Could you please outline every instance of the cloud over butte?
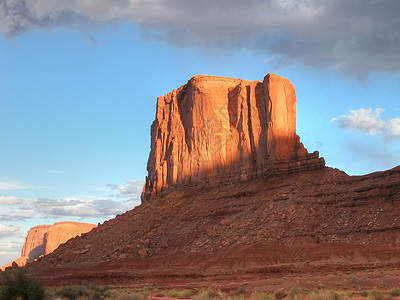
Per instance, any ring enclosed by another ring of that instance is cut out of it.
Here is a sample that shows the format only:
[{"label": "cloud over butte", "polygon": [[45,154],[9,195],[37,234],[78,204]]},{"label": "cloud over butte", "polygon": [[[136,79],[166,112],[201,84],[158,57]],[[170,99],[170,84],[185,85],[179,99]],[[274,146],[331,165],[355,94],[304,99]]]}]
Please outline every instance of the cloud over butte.
[{"label": "cloud over butte", "polygon": [[346,130],[351,130],[360,132],[365,133],[371,135],[381,135],[385,141],[389,141],[395,139],[400,139],[400,117],[383,120],[380,116],[384,109],[378,108],[373,112],[371,108],[367,109],[361,108],[357,110],[350,110],[350,113],[347,115],[342,115],[337,118],[333,118],[331,122],[337,125],[337,126]]},{"label": "cloud over butte", "polygon": [[304,0],[231,1],[159,0],[70,0],[5,0],[0,3],[0,31],[7,36],[14,36],[33,29],[73,28],[78,30],[89,25],[116,22],[129,22],[141,27],[143,36],[174,46],[192,45],[228,49],[247,49],[263,55],[268,63],[279,66],[298,63],[316,68],[331,67],[342,72],[360,77],[373,71],[396,72],[400,67],[400,26],[397,15],[400,10],[400,2],[396,0],[338,0],[334,1]]}]

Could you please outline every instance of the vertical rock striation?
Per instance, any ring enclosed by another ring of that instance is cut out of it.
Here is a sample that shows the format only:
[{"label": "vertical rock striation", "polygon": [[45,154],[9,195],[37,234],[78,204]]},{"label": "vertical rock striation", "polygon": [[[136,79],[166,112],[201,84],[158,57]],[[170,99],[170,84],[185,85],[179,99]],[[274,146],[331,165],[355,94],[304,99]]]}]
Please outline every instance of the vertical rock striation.
[{"label": "vertical rock striation", "polygon": [[52,225],[40,225],[34,227],[29,230],[25,240],[21,254],[21,258],[22,257],[26,258],[28,262],[32,261],[40,256],[45,254],[46,236],[47,232]]},{"label": "vertical rock striation", "polygon": [[310,155],[300,142],[296,132],[296,97],[294,87],[289,80],[269,73],[262,82],[202,75],[194,76],[188,83],[166,95],[158,98],[156,118],[151,127],[151,149],[147,167],[148,173],[142,196],[143,201],[166,188],[190,185],[212,185],[235,182],[279,172],[291,172],[325,167],[324,159],[318,157],[318,151]]}]

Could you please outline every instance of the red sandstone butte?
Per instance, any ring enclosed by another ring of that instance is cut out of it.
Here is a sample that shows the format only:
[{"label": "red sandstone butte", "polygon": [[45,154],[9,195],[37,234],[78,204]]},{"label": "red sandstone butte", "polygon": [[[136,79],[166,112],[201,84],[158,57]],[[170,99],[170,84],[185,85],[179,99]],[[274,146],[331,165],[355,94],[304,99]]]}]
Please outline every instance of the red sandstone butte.
[{"label": "red sandstone butte", "polygon": [[[65,243],[70,239],[92,230],[96,225],[88,223],[72,222],[59,222],[52,225],[41,225],[33,227],[29,230],[25,240],[21,254],[21,257],[15,260],[19,267],[23,266],[27,263],[33,261],[43,255],[46,255],[53,252],[61,244]],[[7,267],[12,265],[12,262],[0,268],[3,270]]]},{"label": "red sandstone butte", "polygon": [[142,195],[142,200],[146,200],[166,188],[187,186],[214,185],[236,182],[279,172],[289,172],[323,168],[325,164],[324,158],[319,158],[318,151],[310,155],[300,142],[296,132],[296,98],[294,86],[286,79],[274,74],[267,74],[263,82],[202,75],[195,76],[178,89],[158,98],[156,118],[151,127],[151,150],[147,166],[148,174]]}]

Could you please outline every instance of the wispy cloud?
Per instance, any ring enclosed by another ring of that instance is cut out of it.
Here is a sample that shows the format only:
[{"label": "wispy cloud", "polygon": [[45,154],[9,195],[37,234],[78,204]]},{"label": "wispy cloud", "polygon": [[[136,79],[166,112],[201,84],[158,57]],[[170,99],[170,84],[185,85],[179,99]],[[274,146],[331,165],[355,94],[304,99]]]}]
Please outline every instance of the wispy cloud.
[{"label": "wispy cloud", "polygon": [[27,189],[31,188],[31,186],[23,184],[23,183],[16,181],[0,181],[0,190],[16,190]]},{"label": "wispy cloud", "polygon": [[340,116],[336,118],[331,119],[331,122],[335,124],[339,127],[346,130],[351,130],[360,132],[371,135],[381,135],[385,141],[387,141],[400,138],[400,117],[383,120],[381,117],[381,113],[385,110],[382,108],[377,108],[374,112],[371,108],[365,109],[366,108],[362,108],[355,110],[350,110],[349,114]]},{"label": "wispy cloud", "polygon": [[0,205],[25,205],[29,202],[26,199],[18,198],[14,196],[0,196]]},{"label": "wispy cloud", "polygon": [[217,1],[205,0],[201,1],[193,0],[76,0],[72,1],[58,0],[5,0],[0,2],[0,32],[7,36],[14,36],[29,30],[41,28],[71,28],[81,31],[97,24],[108,24],[112,22],[130,22],[140,26],[144,38],[157,40],[175,47],[195,45],[205,48],[246,49],[263,54],[268,62],[277,66],[298,63],[317,68],[331,67],[343,72],[360,77],[376,70],[394,72],[400,70],[400,25],[397,20],[400,9],[400,1],[396,0],[302,0],[271,0],[261,1],[257,0],[239,1],[223,0]]},{"label": "wispy cloud", "polygon": [[14,260],[21,255],[21,251],[23,243],[21,242],[12,242],[14,241],[8,242],[7,242],[3,240],[0,242],[0,267],[7,263],[8,263]]},{"label": "wispy cloud", "polygon": [[76,197],[69,197],[57,199],[50,198],[25,199],[12,196],[0,196],[0,222],[18,222],[25,221],[34,217],[55,218],[59,219],[68,218],[82,219],[90,217],[94,217],[100,219],[108,219],[113,218],[116,214],[120,214],[132,209],[136,206],[140,204],[140,193],[138,197],[131,197],[125,201],[95,196],[83,195]]},{"label": "wispy cloud", "polygon": [[25,221],[34,217],[34,214],[32,213],[28,213],[22,214],[19,212],[15,214],[14,213],[10,214],[4,214],[0,215],[0,222],[21,222]]},{"label": "wispy cloud", "polygon": [[54,170],[47,170],[46,172],[49,174],[62,174],[63,172],[62,171]]},{"label": "wispy cloud", "polygon": [[109,219],[113,217],[117,214],[123,213],[135,207],[138,203],[138,201],[130,200],[121,202],[108,199],[96,199],[84,201],[80,199],[72,198],[58,199],[42,198],[36,200],[32,203],[36,213],[48,218],[60,218],[73,217],[80,218],[93,217]]},{"label": "wispy cloud", "polygon": [[137,198],[141,195],[144,184],[144,180],[126,180],[127,184],[118,186],[119,185],[111,184],[110,184],[106,186],[110,188],[113,190],[119,191],[119,194],[115,195],[116,197],[123,198]]},{"label": "wispy cloud", "polygon": [[11,241],[13,242],[4,243],[0,244],[0,255],[5,253],[12,252],[20,252],[22,247],[22,244],[19,242],[15,242]]},{"label": "wispy cloud", "polygon": [[8,237],[10,236],[21,235],[20,229],[21,228],[16,226],[10,225],[5,225],[1,223],[0,224],[0,238]]}]

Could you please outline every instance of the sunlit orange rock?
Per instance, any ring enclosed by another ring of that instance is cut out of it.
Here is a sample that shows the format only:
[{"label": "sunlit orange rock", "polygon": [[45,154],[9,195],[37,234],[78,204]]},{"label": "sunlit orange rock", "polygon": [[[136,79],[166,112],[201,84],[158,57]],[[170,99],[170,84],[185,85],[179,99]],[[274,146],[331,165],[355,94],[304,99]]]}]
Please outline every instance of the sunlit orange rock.
[{"label": "sunlit orange rock", "polygon": [[49,227],[47,233],[45,247],[45,255],[50,253],[57,249],[59,245],[65,243],[70,239],[77,236],[87,232],[93,229],[97,225],[87,223],[73,222],[59,222]]},{"label": "sunlit orange rock", "polygon": [[25,240],[21,254],[21,258],[26,258],[27,262],[32,261],[40,256],[45,254],[46,235],[48,230],[53,225],[40,225],[34,227],[29,230]]},{"label": "sunlit orange rock", "polygon": [[177,187],[189,185],[212,185],[235,182],[273,173],[297,171],[325,167],[324,159],[318,157],[318,153],[309,154],[300,142],[296,132],[296,97],[294,87],[289,80],[269,73],[262,82],[203,75],[193,76],[188,83],[166,95],[158,98],[156,118],[151,127],[151,150],[147,166],[148,174],[142,196],[144,200],[168,187]]},{"label": "sunlit orange rock", "polygon": [[[96,225],[88,223],[72,222],[59,222],[52,225],[41,225],[33,227],[29,230],[21,253],[21,257],[14,261],[20,267],[26,265],[26,263],[33,261],[43,255],[46,255],[52,252],[61,244],[65,243],[70,239],[92,230]],[[0,268],[3,270],[7,267],[12,265],[12,262]]]}]

